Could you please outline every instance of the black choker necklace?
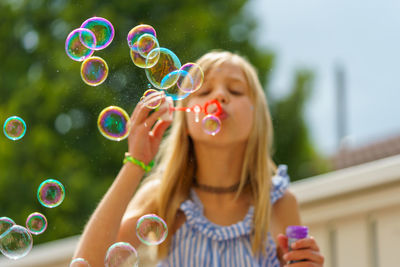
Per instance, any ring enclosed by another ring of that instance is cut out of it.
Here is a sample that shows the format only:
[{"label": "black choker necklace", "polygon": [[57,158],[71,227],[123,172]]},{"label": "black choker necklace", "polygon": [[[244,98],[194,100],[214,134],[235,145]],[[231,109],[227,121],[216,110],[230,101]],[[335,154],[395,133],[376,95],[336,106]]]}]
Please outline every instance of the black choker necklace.
[{"label": "black choker necklace", "polygon": [[194,179],[193,186],[199,189],[200,190],[211,193],[220,194],[227,193],[231,193],[235,192],[239,189],[240,183],[240,181],[237,183],[231,186],[227,187],[220,187],[212,186],[201,184],[199,184],[196,178],[196,176]]}]

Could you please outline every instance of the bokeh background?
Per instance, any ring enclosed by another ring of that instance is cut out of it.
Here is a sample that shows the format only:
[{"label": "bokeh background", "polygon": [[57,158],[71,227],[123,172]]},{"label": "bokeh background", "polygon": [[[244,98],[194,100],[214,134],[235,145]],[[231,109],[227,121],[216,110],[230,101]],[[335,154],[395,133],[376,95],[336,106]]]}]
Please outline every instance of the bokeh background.
[{"label": "bokeh background", "polygon": [[[287,164],[292,181],[298,180],[328,172],[336,168],[332,159],[341,151],[339,146],[327,149],[313,138],[311,131],[312,127],[306,113],[308,101],[319,92],[315,84],[319,69],[305,64],[290,67],[290,71],[285,72],[284,83],[276,83],[280,58],[279,49],[268,43],[269,30],[261,31],[266,28],[261,16],[269,14],[268,6],[258,1],[235,0],[227,2],[222,0],[192,1],[164,0],[156,2],[140,0],[133,1],[127,0],[110,1],[100,0],[0,0],[0,120],[3,124],[8,117],[15,115],[22,117],[27,124],[27,132],[24,138],[18,141],[11,141],[1,134],[0,139],[0,216],[10,217],[18,224],[24,225],[26,217],[36,211],[46,214],[50,226],[44,234],[34,237],[34,245],[45,242],[79,234],[90,215],[118,172],[127,146],[126,141],[114,142],[105,139],[98,131],[96,121],[101,109],[116,104],[131,113],[148,84],[144,71],[131,62],[126,36],[130,29],[141,23],[152,25],[156,30],[160,45],[173,50],[183,63],[193,61],[212,49],[223,49],[242,54],[256,67],[268,98],[273,119],[275,137],[274,158],[277,164]],[[94,54],[105,59],[109,67],[109,75],[105,83],[96,87],[87,86],[80,78],[80,64],[67,57],[64,48],[64,43],[68,33],[80,26],[83,21],[93,16],[103,17],[114,23],[115,35],[112,45]],[[49,178],[57,179],[65,185],[66,197],[62,205],[53,209],[48,209],[40,205],[36,197],[36,191],[41,182]],[[333,136],[335,130],[325,126],[326,136]],[[297,4],[299,10],[303,7]]]}]

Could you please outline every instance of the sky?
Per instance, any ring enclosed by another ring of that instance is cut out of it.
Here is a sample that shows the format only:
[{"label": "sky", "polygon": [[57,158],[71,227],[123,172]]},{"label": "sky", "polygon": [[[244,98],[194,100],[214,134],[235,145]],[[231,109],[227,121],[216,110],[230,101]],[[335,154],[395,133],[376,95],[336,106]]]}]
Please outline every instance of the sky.
[{"label": "sky", "polygon": [[309,68],[316,74],[312,96],[308,102],[305,113],[307,123],[313,141],[320,152],[326,155],[334,154],[338,148],[336,120],[335,68],[340,65],[345,72],[347,107],[347,136],[345,140],[349,147],[358,147],[393,136],[400,135],[400,67],[400,1],[394,0],[349,0],[251,0],[247,7],[247,13],[259,19],[259,27],[256,32],[255,39],[258,45],[270,48],[277,56],[271,84],[272,96],[279,99],[289,93],[296,68]]}]

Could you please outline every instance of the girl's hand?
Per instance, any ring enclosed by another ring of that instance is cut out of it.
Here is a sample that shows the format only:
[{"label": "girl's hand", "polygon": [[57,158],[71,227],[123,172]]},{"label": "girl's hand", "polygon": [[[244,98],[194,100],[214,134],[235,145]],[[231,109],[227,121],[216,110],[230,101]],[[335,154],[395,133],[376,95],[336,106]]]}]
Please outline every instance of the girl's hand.
[{"label": "girl's hand", "polygon": [[[292,249],[293,250],[289,251],[288,244],[288,239],[285,235],[281,234],[277,237],[278,244],[283,254],[283,259],[286,264],[285,266],[290,267],[312,267],[323,266],[324,261],[324,257],[320,252],[319,248],[314,238],[310,237],[299,240],[292,244]],[[305,261],[298,262],[290,264],[287,263],[290,261],[297,261],[300,260],[305,260]]]},{"label": "girl's hand", "polygon": [[132,157],[141,161],[148,165],[156,154],[160,143],[164,133],[171,123],[171,121],[167,121],[159,120],[160,116],[166,112],[168,112],[168,108],[166,107],[161,108],[150,115],[149,114],[151,109],[145,106],[141,100],[135,108],[130,119],[131,127],[131,131],[128,137],[128,151]]}]

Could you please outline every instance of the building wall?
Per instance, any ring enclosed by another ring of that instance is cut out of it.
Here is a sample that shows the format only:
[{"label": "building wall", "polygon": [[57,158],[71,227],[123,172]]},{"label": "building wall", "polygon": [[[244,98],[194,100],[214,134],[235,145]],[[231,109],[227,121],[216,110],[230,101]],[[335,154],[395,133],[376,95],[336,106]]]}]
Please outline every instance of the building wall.
[{"label": "building wall", "polygon": [[[400,156],[396,156],[306,179],[292,184],[291,189],[298,199],[303,224],[309,226],[311,235],[316,238],[325,257],[326,267],[375,267],[398,266],[397,254],[400,250]],[[0,257],[0,266],[15,267],[67,267],[78,240],[78,236],[70,238],[36,246],[28,256],[15,262]],[[144,264],[143,258],[141,266],[151,266]]]}]

